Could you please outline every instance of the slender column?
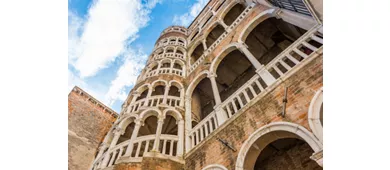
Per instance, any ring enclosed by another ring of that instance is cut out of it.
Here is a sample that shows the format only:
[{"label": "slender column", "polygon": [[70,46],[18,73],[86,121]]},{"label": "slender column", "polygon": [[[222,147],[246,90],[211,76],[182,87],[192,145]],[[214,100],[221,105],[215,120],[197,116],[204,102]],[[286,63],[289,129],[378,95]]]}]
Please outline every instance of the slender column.
[{"label": "slender column", "polygon": [[145,99],[144,106],[148,106],[148,104],[149,100],[148,100],[151,96],[153,90],[150,86],[148,89],[148,93]]},{"label": "slender column", "polygon": [[209,78],[211,82],[212,88],[213,93],[216,104],[214,105],[219,105],[221,102],[221,100],[218,88],[216,82],[215,78],[218,76],[215,74],[211,74],[207,76],[209,77],[207,78]]},{"label": "slender column", "polygon": [[222,25],[224,27],[225,31],[228,31],[228,27],[221,18],[218,18],[218,23]]},{"label": "slender column", "polygon": [[179,106],[182,107],[184,106],[184,100],[185,102],[184,97],[185,90],[186,89],[182,88],[178,90],[180,90],[180,101]]},{"label": "slender column", "polygon": [[313,153],[313,154],[310,158],[315,161],[322,167],[323,167],[323,150],[319,151],[315,153]]},{"label": "slender column", "polygon": [[112,148],[115,147],[116,144],[121,134],[122,135],[124,132],[124,130],[120,129],[122,128],[116,127],[114,131],[115,131],[115,133],[114,138],[113,138],[109,148],[104,158],[100,167],[102,168],[107,167],[108,162],[110,158],[110,153],[112,152]]},{"label": "slender column", "polygon": [[169,85],[164,87],[166,88],[163,90],[165,90],[164,93],[163,102],[161,103],[166,104],[167,104],[167,98],[170,87]]},{"label": "slender column", "polygon": [[205,52],[207,50],[206,39],[203,39],[202,42]]},{"label": "slender column", "polygon": [[164,117],[160,117],[159,115],[158,122],[156,133],[156,137],[153,148],[153,151],[158,152],[159,152],[159,144],[161,133],[164,120]]},{"label": "slender column", "polygon": [[191,148],[191,141],[189,132],[190,132],[192,128],[191,123],[191,116],[192,118],[191,109],[191,98],[187,96],[185,98],[185,130],[186,137],[185,144],[185,150],[187,154]]},{"label": "slender column", "polygon": [[172,75],[173,71],[174,62],[173,62],[171,63],[170,64],[170,68],[169,73],[171,73]]},{"label": "slender column", "polygon": [[245,55],[252,64],[256,69],[256,73],[263,79],[265,83],[269,86],[274,82],[277,80],[267,71],[269,70],[263,69],[264,65],[261,64],[253,55],[247,48],[247,46],[243,43],[239,45],[238,46],[239,50],[245,54]]},{"label": "slender column", "polygon": [[126,113],[130,113],[131,111],[131,109],[130,109],[132,105],[136,102],[137,98],[141,95],[137,92],[134,92],[133,95],[133,97],[130,103],[127,107],[126,109]]},{"label": "slender column", "polygon": [[134,146],[133,143],[133,141],[137,138],[139,130],[141,126],[141,122],[140,121],[136,121],[135,124],[135,126],[132,134],[130,140],[129,144],[125,153],[125,156],[131,156],[132,151]]},{"label": "slender column", "polygon": [[178,123],[178,140],[177,149],[177,153],[176,155],[180,157],[183,155],[184,145],[184,120],[180,120]]},{"label": "slender column", "polygon": [[106,143],[102,143],[101,147],[100,148],[99,152],[95,159],[96,159],[100,158],[103,154],[105,150],[106,149],[110,146]]}]

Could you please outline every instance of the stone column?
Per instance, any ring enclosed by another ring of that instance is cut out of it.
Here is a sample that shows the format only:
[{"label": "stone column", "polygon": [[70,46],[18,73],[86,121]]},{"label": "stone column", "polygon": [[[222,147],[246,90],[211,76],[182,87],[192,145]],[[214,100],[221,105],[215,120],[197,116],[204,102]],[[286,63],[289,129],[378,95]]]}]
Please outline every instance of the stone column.
[{"label": "stone column", "polygon": [[221,109],[221,100],[219,92],[215,78],[218,76],[215,74],[211,74],[207,77],[210,79],[212,86],[212,87],[213,92],[216,105],[215,103],[214,109],[216,113],[218,125],[220,125],[225,122],[228,118],[226,113],[225,113],[223,109]]},{"label": "stone column", "polygon": [[229,25],[228,27],[221,18],[218,18],[218,23],[222,25],[224,27],[225,31],[229,31],[228,30]]},{"label": "stone column", "polygon": [[153,148],[153,151],[157,152],[161,152],[159,150],[159,143],[161,134],[162,128],[164,121],[164,117],[160,116],[158,118],[158,123],[156,133],[156,137]]},{"label": "stone column", "polygon": [[105,150],[106,149],[110,146],[108,144],[103,142],[100,147],[99,150],[99,152],[95,159],[96,162],[96,159],[100,158],[103,154]]},{"label": "stone column", "polygon": [[149,85],[148,89],[148,93],[145,99],[144,106],[148,106],[149,99],[148,101],[149,97],[150,98],[153,91],[153,90]]},{"label": "stone column", "polygon": [[215,74],[211,74],[207,76],[209,77],[207,78],[209,78],[211,82],[212,88],[213,93],[216,105],[219,105],[221,102],[220,96],[216,81],[215,78],[218,76]]},{"label": "stone column", "polygon": [[178,123],[178,140],[177,149],[177,153],[176,155],[180,157],[183,156],[184,144],[184,120],[180,120]]},{"label": "stone column", "polygon": [[202,42],[204,49],[205,52],[207,50],[206,39],[203,39]]},{"label": "stone column", "polygon": [[313,154],[310,158],[315,161],[322,167],[323,167],[323,150],[319,151],[315,153],[313,153]]},{"label": "stone column", "polygon": [[161,103],[166,104],[167,104],[167,98],[170,88],[170,86],[168,85],[166,86],[165,87],[164,91],[163,102]]},{"label": "stone column", "polygon": [[180,101],[179,106],[182,107],[184,106],[184,100],[185,102],[184,98],[185,93],[184,95],[185,92],[185,89],[183,88],[178,89],[180,90]]},{"label": "stone column", "polygon": [[128,145],[127,149],[125,153],[125,156],[131,156],[132,151],[134,146],[133,143],[133,141],[137,138],[139,130],[141,126],[141,122],[140,121],[136,121],[135,124],[135,126],[133,132],[131,136],[130,141]]},{"label": "stone column", "polygon": [[108,149],[104,158],[102,162],[100,167],[102,168],[107,167],[107,166],[109,162],[108,162],[110,158],[110,154],[113,148],[114,147],[115,147],[118,140],[121,134],[122,135],[124,132],[124,130],[120,129],[122,128],[116,127],[114,131],[115,131],[115,133],[114,137],[111,142],[109,149]]},{"label": "stone column", "polygon": [[265,66],[261,64],[247,48],[246,44],[242,43],[238,45],[239,50],[242,52],[256,69],[256,73],[261,77],[268,86],[272,85],[276,80],[269,72],[268,70],[262,68]]},{"label": "stone column", "polygon": [[190,134],[188,133],[190,132],[192,128],[191,123],[191,116],[192,118],[191,109],[191,98],[187,96],[186,95],[185,102],[185,132],[186,136],[185,143],[185,150],[187,154],[188,152],[191,148]]}]

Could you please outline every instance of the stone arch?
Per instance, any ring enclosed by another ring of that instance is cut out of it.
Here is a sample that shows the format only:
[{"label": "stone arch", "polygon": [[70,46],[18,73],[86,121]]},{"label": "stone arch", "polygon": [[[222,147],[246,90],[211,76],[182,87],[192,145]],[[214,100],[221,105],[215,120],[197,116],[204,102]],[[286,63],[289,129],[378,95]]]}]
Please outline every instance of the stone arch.
[{"label": "stone arch", "polygon": [[[245,11],[246,5],[245,3],[241,3],[237,1],[233,1],[225,7],[225,10],[224,8],[220,15],[220,18],[224,21],[227,26],[229,26],[232,24],[228,24],[225,22],[225,18],[228,13],[237,5],[242,5],[244,8]],[[236,19],[235,17],[234,21]],[[240,14],[237,16],[238,17]]]},{"label": "stone arch", "polygon": [[[168,58],[165,58],[159,61],[160,65],[160,68],[170,68],[172,63],[172,60]],[[164,64],[168,63],[169,63],[169,67],[163,67]]]},{"label": "stone arch", "polygon": [[204,78],[210,75],[210,72],[207,70],[203,70],[205,71],[200,72],[193,80],[188,87],[186,93],[186,98],[191,98],[192,93],[198,83]]},{"label": "stone arch", "polygon": [[219,54],[214,58],[210,66],[209,71],[210,73],[215,74],[217,70],[218,66],[223,59],[231,52],[239,49],[239,44],[235,42],[236,43],[232,43],[223,48]]},{"label": "stone arch", "polygon": [[163,111],[163,117],[166,117],[167,115],[167,114],[172,116],[173,117],[178,121],[179,121],[183,120],[183,118],[180,112],[174,109],[168,108],[164,110]]},{"label": "stone arch", "polygon": [[154,89],[157,85],[161,85],[166,86],[168,85],[168,82],[165,80],[157,80],[153,82],[152,83],[150,87],[152,89]]},{"label": "stone arch", "polygon": [[143,92],[147,89],[150,90],[151,88],[151,84],[149,83],[145,83],[147,84],[144,84],[137,88],[136,92],[138,93],[142,93]]},{"label": "stone arch", "polygon": [[173,53],[175,51],[175,47],[171,46],[167,46],[165,49],[165,52],[168,53]]},{"label": "stone arch", "polygon": [[218,1],[213,8],[214,11],[218,12],[218,11],[225,3],[226,2],[228,1],[226,0],[222,0],[224,1]]},{"label": "stone arch", "polygon": [[168,84],[168,86],[173,86],[171,85],[178,87],[179,89],[183,89],[184,87],[182,83],[176,80],[170,80]]},{"label": "stone arch", "polygon": [[313,98],[310,104],[308,112],[308,119],[309,125],[315,136],[322,142],[323,142],[323,125],[322,121],[323,103],[323,88],[321,87],[316,93]]},{"label": "stone arch", "polygon": [[[270,143],[278,139],[286,138],[291,137],[299,138],[306,142],[312,149],[314,153],[322,150],[322,145],[317,139],[314,135],[305,128],[297,124],[288,122],[273,122],[260,128],[251,134],[247,140],[242,145],[237,158],[236,165],[236,170],[252,169],[250,167],[255,164],[256,159],[248,159],[248,155],[259,155],[264,148]],[[254,145],[259,139],[265,140],[262,145],[263,146]],[[257,149],[249,149],[253,146]]]},{"label": "stone arch", "polygon": [[191,36],[187,36],[189,37],[188,42],[192,42],[197,35],[199,35],[200,31],[199,27],[198,29],[194,30],[190,35]]},{"label": "stone arch", "polygon": [[139,120],[139,116],[135,114],[129,114],[128,116],[124,117],[118,125],[118,127],[123,129],[127,127],[131,122],[136,122],[134,121]]},{"label": "stone arch", "polygon": [[176,48],[176,52],[177,54],[179,50],[181,53],[181,54],[185,55],[186,51],[185,48],[181,47],[182,46],[177,46]]},{"label": "stone arch", "polygon": [[[206,39],[206,45],[208,49],[225,31],[225,28],[221,25],[219,21],[217,21],[219,20],[215,21],[208,27],[206,33],[205,31],[204,36]],[[212,35],[215,40],[214,41],[210,38]]]},{"label": "stone arch", "polygon": [[248,36],[257,25],[267,19],[275,16],[276,9],[269,9],[260,13],[255,17],[247,24],[246,25],[242,30],[239,36],[238,41],[241,42],[245,42],[245,41]]},{"label": "stone arch", "polygon": [[141,121],[139,122],[144,122],[146,119],[147,118],[151,116],[156,116],[158,118],[163,116],[162,112],[159,109],[155,108],[150,108],[148,109],[147,109],[141,112],[138,119],[137,120]]},{"label": "stone arch", "polygon": [[209,165],[203,168],[202,170],[229,170],[227,168],[221,165],[217,164],[213,164]]}]

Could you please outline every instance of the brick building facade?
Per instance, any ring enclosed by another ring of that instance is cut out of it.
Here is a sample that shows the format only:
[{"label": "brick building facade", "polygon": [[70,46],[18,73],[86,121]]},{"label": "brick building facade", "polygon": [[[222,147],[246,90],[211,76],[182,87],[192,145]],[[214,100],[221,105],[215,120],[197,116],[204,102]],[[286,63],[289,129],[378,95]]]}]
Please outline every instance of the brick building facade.
[{"label": "brick building facade", "polygon": [[118,118],[99,146],[99,150],[89,169],[93,170],[102,169],[122,170],[145,169],[150,170],[177,169],[200,170],[303,169],[307,170],[322,169],[322,143],[323,111],[322,107],[323,61],[322,0],[211,0],[188,27],[172,26],[163,31],[157,41],[154,49],[124,104]]}]

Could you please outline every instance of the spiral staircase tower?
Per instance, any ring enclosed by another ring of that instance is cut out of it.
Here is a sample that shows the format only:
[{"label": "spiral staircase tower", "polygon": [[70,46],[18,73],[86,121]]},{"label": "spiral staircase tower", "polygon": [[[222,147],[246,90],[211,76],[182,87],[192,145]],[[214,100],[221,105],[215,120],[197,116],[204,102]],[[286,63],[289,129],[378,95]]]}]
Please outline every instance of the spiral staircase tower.
[{"label": "spiral staircase tower", "polygon": [[163,31],[158,39],[145,67],[138,78],[136,83],[127,100],[122,106],[122,111],[120,116],[111,130],[113,133],[107,135],[101,145],[92,169],[100,169],[120,163],[137,162],[141,162],[146,157],[150,157],[171,160],[175,162],[183,164],[184,140],[184,96],[185,90],[183,85],[186,74],[186,48],[187,28],[179,26],[171,26]]}]

